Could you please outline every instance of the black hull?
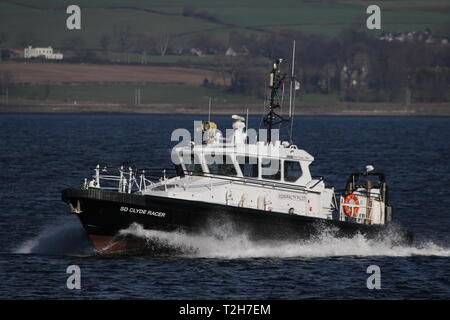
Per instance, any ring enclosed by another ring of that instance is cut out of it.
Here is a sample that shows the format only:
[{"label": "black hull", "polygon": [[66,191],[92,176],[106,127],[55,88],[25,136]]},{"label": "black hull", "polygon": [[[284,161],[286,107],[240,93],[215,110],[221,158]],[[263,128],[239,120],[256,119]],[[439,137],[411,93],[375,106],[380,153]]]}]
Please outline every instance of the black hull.
[{"label": "black hull", "polygon": [[[325,228],[333,228],[337,237],[351,237],[359,232],[372,239],[388,228],[384,226],[372,226],[340,221],[330,220],[230,206],[213,204],[145,195],[139,195],[111,192],[95,189],[84,190],[74,189],[65,189],[62,193],[62,200],[79,210],[74,210],[99,253],[110,253],[139,251],[141,244],[137,240],[124,237],[117,237],[119,231],[127,228],[134,223],[140,224],[146,229],[165,231],[173,231],[178,230],[190,233],[206,233],[211,230],[211,226],[230,225],[233,231],[239,233],[244,232],[252,239],[258,240],[268,239],[272,240],[301,239],[308,238],[319,233]],[[410,241],[412,236],[406,231],[405,239]]]}]

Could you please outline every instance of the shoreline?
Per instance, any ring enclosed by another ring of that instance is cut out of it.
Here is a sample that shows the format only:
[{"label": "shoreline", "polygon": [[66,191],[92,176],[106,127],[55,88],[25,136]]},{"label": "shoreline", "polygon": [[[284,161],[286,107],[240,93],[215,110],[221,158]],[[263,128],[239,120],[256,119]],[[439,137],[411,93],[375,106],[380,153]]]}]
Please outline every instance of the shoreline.
[{"label": "shoreline", "polygon": [[[7,104],[0,105],[0,114],[23,114],[32,113],[55,114],[96,114],[100,113],[117,114],[176,114],[183,115],[194,114],[199,115],[204,114],[208,114],[208,106],[196,106],[188,104],[179,105],[177,104],[145,104],[141,105],[110,103],[92,103],[74,104],[49,102],[49,103],[30,104],[24,103]],[[450,103],[418,103],[407,106],[403,104],[393,103],[372,103],[339,102],[331,104],[311,105],[312,104],[301,103],[297,105],[294,115],[313,116],[450,116]],[[212,109],[212,114],[218,115],[241,114],[247,114],[247,108],[250,115],[260,115],[264,113],[262,104],[258,105],[215,105]],[[287,113],[286,106],[283,111]]]}]

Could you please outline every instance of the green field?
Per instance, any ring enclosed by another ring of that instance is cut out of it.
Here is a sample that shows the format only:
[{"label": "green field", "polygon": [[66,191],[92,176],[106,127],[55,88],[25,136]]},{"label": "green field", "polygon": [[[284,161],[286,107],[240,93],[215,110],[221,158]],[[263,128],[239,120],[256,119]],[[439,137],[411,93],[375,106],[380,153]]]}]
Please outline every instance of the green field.
[{"label": "green field", "polygon": [[81,36],[85,42],[87,48],[100,49],[100,37],[106,33],[113,33],[115,28],[130,25],[132,33],[139,33],[151,35],[164,30],[171,34],[195,32],[215,27],[211,23],[188,17],[167,16],[135,10],[90,8],[82,9],[82,29],[74,31],[66,29],[66,17],[65,10],[48,10],[34,9],[0,2],[0,31],[9,35],[5,45],[15,46],[27,33],[33,33],[34,37],[41,46],[51,45],[58,48],[64,39],[75,36]]},{"label": "green field", "polygon": [[[20,101],[28,103],[40,103],[49,101],[53,102],[70,103],[107,103],[134,104],[135,94],[136,88],[141,88],[141,104],[170,104],[203,106],[207,109],[209,98],[211,98],[214,104],[223,105],[243,106],[250,105],[259,105],[263,106],[263,100],[256,98],[234,94],[227,93],[225,89],[219,88],[208,88],[196,86],[169,84],[148,84],[144,85],[124,84],[89,84],[85,85],[52,85],[48,87],[41,85],[16,85],[9,93],[9,97],[10,101]],[[338,98],[336,95],[305,94],[298,97],[297,101],[316,104],[336,102]]]},{"label": "green field", "polygon": [[112,52],[108,54],[108,58],[111,62],[118,63],[136,63],[157,65],[161,65],[194,66],[200,66],[206,68],[214,63],[214,56],[201,56],[203,57],[195,56],[168,55],[166,56],[151,55],[135,54],[128,54],[116,52]]},{"label": "green field", "polygon": [[[348,27],[364,27],[367,16],[365,11],[369,2],[360,0],[338,1],[310,1],[288,0],[271,1],[267,0],[229,0],[225,1],[203,0],[156,0],[152,1],[138,0],[121,1],[117,0],[80,0],[76,2],[82,8],[82,31],[69,31],[65,26],[66,15],[65,8],[73,1],[59,0],[22,0],[19,4],[2,0],[0,4],[0,32],[7,34],[9,38],[0,46],[17,46],[18,41],[28,33],[32,33],[39,45],[51,45],[58,48],[63,39],[76,35],[83,37],[87,47],[93,49],[100,49],[100,37],[106,33],[112,33],[114,28],[130,25],[132,33],[148,35],[158,35],[162,32],[169,33],[177,44],[182,45],[194,35],[202,33],[209,33],[216,37],[226,40],[230,31],[252,32],[277,31],[285,29],[299,30],[306,33],[313,33],[333,36]],[[389,31],[399,31],[422,30],[427,27],[437,30],[449,24],[450,3],[445,0],[417,1],[392,0],[390,1],[377,1],[382,10],[382,29]],[[188,17],[180,15],[184,6],[195,6],[197,11],[206,11],[217,16],[221,21],[210,21],[197,17]]]},{"label": "green field", "polygon": [[48,100],[69,103],[77,102],[82,103],[109,103],[134,104],[134,97],[136,88],[141,88],[141,104],[202,104],[207,105],[210,97],[217,103],[254,103],[258,101],[253,98],[226,93],[223,89],[209,88],[198,86],[194,86],[170,84],[146,84],[142,85],[126,84],[87,84],[85,85],[52,85],[48,88],[43,85],[16,85],[10,92],[10,99],[15,99],[16,97],[27,100]]}]

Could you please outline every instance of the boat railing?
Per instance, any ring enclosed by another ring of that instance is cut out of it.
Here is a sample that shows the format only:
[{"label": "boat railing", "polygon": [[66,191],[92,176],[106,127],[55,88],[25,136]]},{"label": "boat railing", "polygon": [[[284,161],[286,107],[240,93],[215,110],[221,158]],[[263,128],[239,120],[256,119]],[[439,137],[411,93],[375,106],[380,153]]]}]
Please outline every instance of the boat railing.
[{"label": "boat railing", "polygon": [[[376,208],[372,205],[373,201],[381,201],[381,196],[378,194],[371,194],[369,193],[364,195],[365,200],[364,204],[358,203],[345,203],[345,197],[341,195],[340,197],[339,214],[339,220],[344,221],[349,221],[358,223],[363,224],[378,224],[381,222],[373,220],[373,210]],[[353,214],[354,212],[354,216],[350,216],[345,213],[344,207],[348,207]],[[377,208],[381,211],[381,206]]]},{"label": "boat railing", "polygon": [[[141,192],[154,187],[159,183],[163,188],[171,178],[176,177],[176,170],[172,168],[150,168],[137,170],[137,169],[129,167],[125,170],[124,166],[116,167],[109,167],[97,165],[94,169],[95,173],[90,180],[86,179],[83,186],[84,189],[98,189],[114,191],[125,193]],[[195,176],[203,178],[217,179],[231,183],[237,183],[247,185],[254,185],[261,186],[265,188],[280,188],[304,192],[321,193],[312,189],[318,183],[323,181],[323,177],[314,178],[313,181],[318,179],[313,187],[297,185],[274,181],[263,180],[255,178],[224,175],[201,172],[189,171],[185,170],[185,174],[191,176]]]},{"label": "boat railing", "polygon": [[[312,177],[313,179],[306,185],[311,189],[314,189],[320,182],[324,181],[325,178],[323,176],[319,176],[317,177]],[[312,182],[315,182],[312,186],[308,186],[310,185],[308,184]]]},{"label": "boat railing", "polygon": [[126,170],[123,166],[119,167],[101,167],[97,165],[94,170],[95,172],[91,180],[85,179],[83,187],[85,189],[98,189],[114,191],[125,193],[130,193],[143,191],[150,187],[153,187],[157,182],[164,182],[168,180],[167,173],[173,173],[171,169],[164,168],[159,170],[154,168],[137,170],[130,167]]}]

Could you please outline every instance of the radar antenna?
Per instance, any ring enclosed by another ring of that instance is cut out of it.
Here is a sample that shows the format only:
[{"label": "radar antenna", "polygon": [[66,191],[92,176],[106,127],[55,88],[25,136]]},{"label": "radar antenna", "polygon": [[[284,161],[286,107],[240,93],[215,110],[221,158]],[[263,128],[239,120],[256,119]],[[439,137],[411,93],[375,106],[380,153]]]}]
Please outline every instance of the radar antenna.
[{"label": "radar antenna", "polygon": [[289,121],[289,119],[284,119],[281,115],[277,114],[275,110],[280,107],[280,100],[278,92],[280,88],[284,85],[284,81],[287,75],[281,74],[280,65],[283,59],[276,59],[273,64],[273,68],[270,74],[269,89],[270,87],[271,91],[269,106],[269,110],[268,114],[264,117],[263,122],[267,125],[268,131],[268,136],[267,138],[269,143],[271,142],[271,138],[272,130],[273,126],[279,124],[283,122]]}]

